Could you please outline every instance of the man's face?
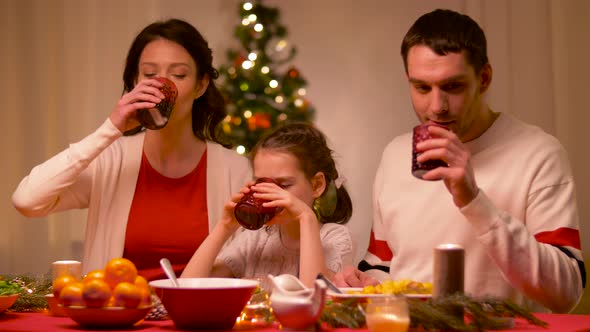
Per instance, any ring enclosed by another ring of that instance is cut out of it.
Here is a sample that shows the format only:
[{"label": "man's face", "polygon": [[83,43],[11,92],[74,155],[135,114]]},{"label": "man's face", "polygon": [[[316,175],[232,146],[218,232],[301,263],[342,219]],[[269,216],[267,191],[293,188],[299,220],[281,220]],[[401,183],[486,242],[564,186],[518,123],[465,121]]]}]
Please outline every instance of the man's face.
[{"label": "man's face", "polygon": [[448,126],[463,142],[475,139],[484,132],[489,124],[485,120],[485,112],[489,111],[482,101],[482,94],[487,88],[491,79],[491,68],[488,63],[479,74],[475,73],[474,68],[468,63],[464,52],[458,53],[449,53],[443,56],[438,55],[427,46],[417,45],[409,50],[407,58],[407,72],[413,106],[419,120],[423,123],[436,123]]}]

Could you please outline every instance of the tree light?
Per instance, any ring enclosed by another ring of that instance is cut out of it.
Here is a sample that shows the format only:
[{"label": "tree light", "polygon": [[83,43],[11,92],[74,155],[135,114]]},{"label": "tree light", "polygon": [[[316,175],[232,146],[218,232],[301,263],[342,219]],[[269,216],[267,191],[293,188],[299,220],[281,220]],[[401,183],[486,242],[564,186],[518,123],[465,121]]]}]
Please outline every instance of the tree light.
[{"label": "tree light", "polygon": [[240,145],[236,147],[236,152],[241,155],[243,155],[245,152],[245,147],[241,145]]},{"label": "tree light", "polygon": [[246,119],[251,118],[252,114],[253,113],[249,110],[245,110],[243,114]]},{"label": "tree light", "polygon": [[287,42],[283,39],[282,39],[276,44],[275,49],[278,52],[282,50],[287,46]]},{"label": "tree light", "polygon": [[257,18],[258,17],[254,14],[250,14],[248,17],[248,20],[251,22],[256,22]]},{"label": "tree light", "polygon": [[284,98],[280,95],[279,95],[275,97],[275,102],[279,104],[281,104],[284,100]]},{"label": "tree light", "polygon": [[250,54],[249,52],[248,58],[249,60],[254,61],[257,59],[257,54],[255,52],[251,52]]},{"label": "tree light", "polygon": [[302,100],[299,98],[297,98],[294,103],[296,107],[300,107],[303,106],[303,100]]},{"label": "tree light", "polygon": [[273,81],[272,79],[269,83],[269,86],[274,89],[274,88],[278,87],[278,81],[273,79]]},{"label": "tree light", "polygon": [[264,66],[261,68],[261,72],[264,74],[268,74],[269,72],[270,71],[268,66]]},{"label": "tree light", "polygon": [[246,70],[250,69],[253,65],[253,62],[246,60],[247,61],[243,61],[242,66],[242,68]]},{"label": "tree light", "polygon": [[251,10],[253,7],[252,3],[249,2],[245,2],[243,5],[243,9],[247,11]]},{"label": "tree light", "polygon": [[261,32],[263,29],[263,25],[259,23],[258,23],[254,26],[254,30],[257,32]]},{"label": "tree light", "polygon": [[242,25],[247,26],[251,23],[250,22],[247,18],[244,18],[242,21]]},{"label": "tree light", "polygon": [[301,96],[305,96],[306,94],[306,89],[304,88],[299,88],[298,90],[298,94]]}]

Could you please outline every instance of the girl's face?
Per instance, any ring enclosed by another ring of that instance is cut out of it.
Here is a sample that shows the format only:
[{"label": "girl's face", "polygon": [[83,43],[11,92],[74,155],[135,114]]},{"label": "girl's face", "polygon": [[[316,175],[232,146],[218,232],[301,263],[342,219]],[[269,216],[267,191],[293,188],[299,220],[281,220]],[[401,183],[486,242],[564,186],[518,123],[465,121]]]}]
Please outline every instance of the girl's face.
[{"label": "girl's face", "polygon": [[254,179],[265,177],[271,178],[282,188],[298,198],[306,204],[311,207],[315,199],[319,196],[316,189],[315,192],[312,183],[306,177],[299,165],[297,158],[288,152],[271,149],[260,149],[256,154],[253,161]]},{"label": "girl's face", "polygon": [[191,111],[194,100],[202,95],[205,91],[209,81],[207,76],[200,80],[197,78],[198,69],[194,60],[185,48],[179,44],[166,39],[157,39],[147,44],[140,55],[139,63],[138,82],[148,78],[161,77],[165,77],[174,82],[178,90],[178,94],[174,108],[169,121],[169,125],[176,123],[187,121],[191,123],[192,116]]}]

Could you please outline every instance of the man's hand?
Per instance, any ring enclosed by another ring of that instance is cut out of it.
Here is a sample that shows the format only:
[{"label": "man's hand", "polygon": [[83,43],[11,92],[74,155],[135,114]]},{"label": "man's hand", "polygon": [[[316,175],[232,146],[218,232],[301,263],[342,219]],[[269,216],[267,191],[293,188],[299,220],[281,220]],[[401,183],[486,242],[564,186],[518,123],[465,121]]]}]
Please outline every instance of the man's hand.
[{"label": "man's hand", "polygon": [[379,284],[379,281],[367,274],[357,269],[352,266],[345,266],[341,272],[336,273],[333,279],[335,285],[339,287],[362,287],[370,285],[375,285]]},{"label": "man's hand", "polygon": [[470,203],[476,197],[479,192],[475,179],[473,169],[470,163],[471,154],[467,148],[453,132],[436,126],[429,126],[428,129],[432,136],[436,137],[417,144],[416,148],[421,154],[417,160],[422,163],[427,160],[434,159],[440,159],[447,163],[449,167],[439,167],[424,174],[423,179],[428,180],[433,180],[442,179],[453,198],[455,205],[460,208]]}]

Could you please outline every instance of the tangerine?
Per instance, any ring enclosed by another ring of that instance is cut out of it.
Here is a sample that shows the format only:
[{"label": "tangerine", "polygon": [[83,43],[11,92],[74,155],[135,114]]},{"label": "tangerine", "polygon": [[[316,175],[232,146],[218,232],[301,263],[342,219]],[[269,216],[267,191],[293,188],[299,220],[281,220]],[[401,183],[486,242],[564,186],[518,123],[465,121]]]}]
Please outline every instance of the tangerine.
[{"label": "tangerine", "polygon": [[137,269],[133,262],[127,259],[123,258],[116,258],[109,261],[106,265],[104,270],[105,280],[110,287],[114,290],[117,285],[122,282],[134,283],[138,273]]},{"label": "tangerine", "polygon": [[120,306],[128,308],[134,308],[138,307],[142,300],[142,294],[140,288],[135,285],[135,284],[127,282],[122,282],[117,284],[113,291],[113,295],[115,299],[115,306]]},{"label": "tangerine", "polygon": [[105,275],[104,270],[100,269],[96,270],[94,270],[87,273],[84,277],[82,281],[85,284],[90,281],[93,280],[100,280],[104,281],[105,279]]},{"label": "tangerine", "polygon": [[52,284],[53,292],[55,298],[59,300],[60,293],[63,289],[66,286],[72,283],[77,282],[78,282],[77,278],[69,274],[63,274],[55,279]]},{"label": "tangerine", "polygon": [[82,296],[83,300],[87,307],[96,308],[100,308],[106,306],[110,298],[112,293],[111,289],[107,283],[103,280],[97,279],[88,280],[83,283],[83,289]]},{"label": "tangerine", "polygon": [[141,301],[140,306],[149,305],[151,305],[151,289],[148,284],[148,281],[142,276],[138,275],[135,280],[134,284],[140,289],[141,297]]},{"label": "tangerine", "polygon": [[83,284],[78,281],[67,284],[65,287],[64,286],[59,295],[58,301],[64,306],[83,306],[84,304],[82,295],[83,289]]}]

